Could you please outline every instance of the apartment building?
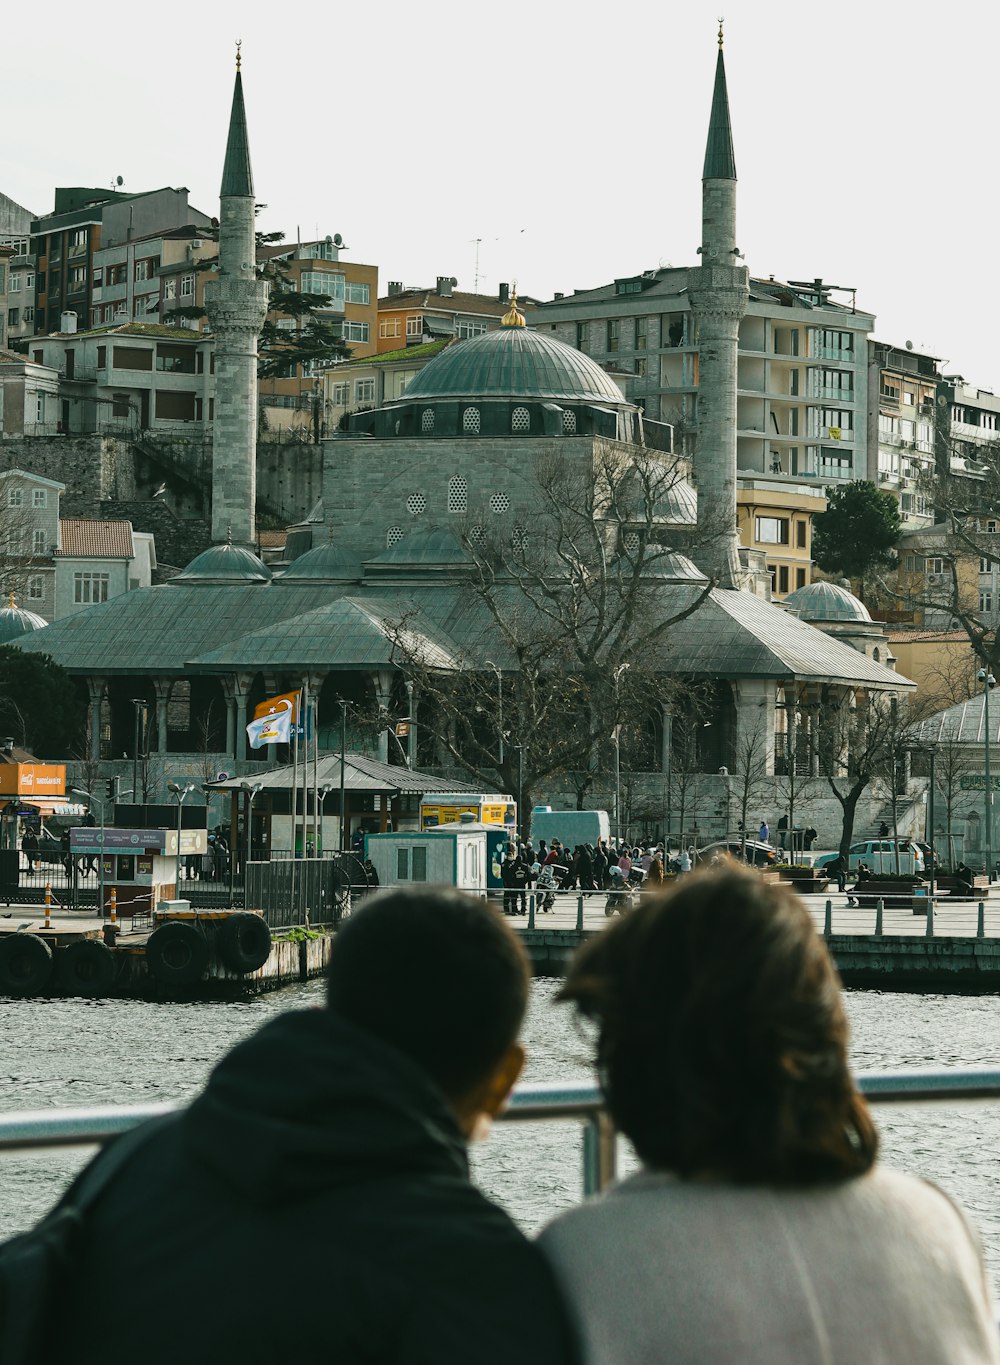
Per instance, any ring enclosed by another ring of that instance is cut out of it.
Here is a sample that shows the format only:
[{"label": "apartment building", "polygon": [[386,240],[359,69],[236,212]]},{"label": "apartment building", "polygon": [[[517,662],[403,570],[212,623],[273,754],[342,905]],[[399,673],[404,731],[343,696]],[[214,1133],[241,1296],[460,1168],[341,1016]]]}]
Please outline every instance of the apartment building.
[{"label": "apartment building", "polygon": [[59,544],[55,554],[55,618],[59,619],[126,592],[151,586],[153,570],[157,567],[153,534],[136,532],[129,520],[65,518],[59,520]]},{"label": "apartment building", "polygon": [[446,339],[345,362],[326,372],[323,378],[323,405],[324,419],[328,430],[336,430],[346,414],[366,408],[379,407],[402,396],[407,386],[429,360],[451,343]]},{"label": "apartment building", "polygon": [[740,478],[737,491],[737,517],[741,544],[764,555],[771,582],[771,597],[777,601],[812,582],[811,542],[813,517],[826,510],[827,500],[822,490],[813,485],[788,479],[744,474]]},{"label": "apartment building", "polygon": [[[510,289],[509,284],[501,284],[495,296],[458,291],[455,277],[437,277],[435,288],[404,288],[401,282],[389,281],[387,295],[378,300],[378,353],[393,352],[404,347],[424,346],[438,340],[468,339],[498,328],[502,317],[509,307]],[[518,295],[518,306],[530,325],[538,300]]]},{"label": "apartment building", "polygon": [[931,484],[935,468],[939,374],[937,357],[915,351],[910,343],[902,348],[872,340],[869,350],[869,466],[866,477],[898,500],[903,530],[918,530],[934,523],[934,505]]},{"label": "apartment building", "polygon": [[[95,255],[101,250],[147,239],[157,233],[181,226],[209,226],[212,220],[187,204],[188,189],[167,187],[138,194],[81,187],[56,189],[54,211],[31,222],[35,266],[34,332],[41,335],[59,330],[63,313],[74,311],[83,327],[93,320],[94,290],[98,290],[102,313],[107,302],[119,303],[119,299],[105,300],[106,277],[95,273]],[[120,282],[116,271],[115,288]]]},{"label": "apartment building", "polygon": [[0,440],[20,439],[25,436],[55,436],[60,430],[61,412],[59,388],[60,376],[58,370],[20,354],[0,350]]},{"label": "apartment building", "polygon": [[0,473],[0,572],[5,590],[17,592],[20,604],[50,622],[55,618],[55,554],[59,541],[59,500],[65,486],[59,482],[36,475],[18,467]]},{"label": "apartment building", "polygon": [[[198,234],[212,228],[208,219],[200,225],[192,224],[140,238],[113,242],[94,252],[91,327],[118,325],[127,322],[169,321],[169,315],[176,307],[197,306],[197,287],[199,262],[217,254],[217,243]],[[195,321],[183,315],[177,321],[186,328],[199,331]]]}]

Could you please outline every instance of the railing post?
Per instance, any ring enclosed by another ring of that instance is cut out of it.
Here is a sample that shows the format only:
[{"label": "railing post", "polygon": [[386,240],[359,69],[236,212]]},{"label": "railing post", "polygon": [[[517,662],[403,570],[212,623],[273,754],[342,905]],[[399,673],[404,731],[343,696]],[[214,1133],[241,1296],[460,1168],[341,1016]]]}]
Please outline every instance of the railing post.
[{"label": "railing post", "polygon": [[116,887],[112,886],[110,890],[110,925],[117,925],[117,896]]},{"label": "railing post", "polygon": [[824,937],[829,938],[832,934],[832,899],[827,899],[825,906],[824,931]]},{"label": "railing post", "polygon": [[582,932],[584,923],[584,896],[581,892],[577,899],[577,913],[576,928],[577,932]]},{"label": "railing post", "polygon": [[583,1128],[583,1150],[582,1154],[583,1176],[583,1193],[585,1197],[599,1193],[614,1181],[617,1167],[617,1148],[615,1131],[609,1116],[603,1111],[588,1119]]},{"label": "railing post", "polygon": [[534,930],[535,926],[536,904],[536,894],[532,891],[529,895],[529,903],[527,929]]},{"label": "railing post", "polygon": [[877,898],[876,909],[876,913],[875,928],[874,932],[876,937],[883,937],[883,931],[884,898]]},{"label": "railing post", "polygon": [[45,913],[44,926],[46,929],[51,928],[51,902],[52,896],[50,883],[46,881],[45,888]]},{"label": "railing post", "polygon": [[927,897],[926,926],[925,936],[928,938],[934,938],[934,901],[932,897]]},{"label": "railing post", "polygon": [[985,906],[984,901],[980,900],[978,905],[977,928],[977,938],[981,939],[985,937]]}]

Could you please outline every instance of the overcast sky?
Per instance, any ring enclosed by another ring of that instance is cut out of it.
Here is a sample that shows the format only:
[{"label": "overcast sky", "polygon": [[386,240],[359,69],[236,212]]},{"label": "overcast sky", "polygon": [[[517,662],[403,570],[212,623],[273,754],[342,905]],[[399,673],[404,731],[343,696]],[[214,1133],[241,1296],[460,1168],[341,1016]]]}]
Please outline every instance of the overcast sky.
[{"label": "overcast sky", "polygon": [[352,259],[378,265],[381,292],[390,278],[416,285],[454,274],[463,290],[475,287],[477,237],[480,291],[516,278],[522,291],[546,298],[663,264],[694,264],[700,237],[700,180],[714,72],[716,16],[726,13],[726,55],[738,175],[740,244],[752,273],[858,287],[858,306],[876,314],[876,337],[927,349],[978,385],[1000,391],[997,285],[1000,4],[969,0],[941,4],[843,0],[835,6],[792,0],[698,0],[571,5],[550,0],[510,0],[488,7],[448,0],[289,7],[225,0],[170,11],[144,0],[108,0],[86,16],[63,0],[50,0],[37,60],[28,46],[5,61],[0,190],[37,213],[51,210],[54,185],[109,185],[120,174],[128,191],[186,184],[196,207],[216,215],[237,37],[242,39],[249,128],[261,227],[309,237],[341,231]]}]

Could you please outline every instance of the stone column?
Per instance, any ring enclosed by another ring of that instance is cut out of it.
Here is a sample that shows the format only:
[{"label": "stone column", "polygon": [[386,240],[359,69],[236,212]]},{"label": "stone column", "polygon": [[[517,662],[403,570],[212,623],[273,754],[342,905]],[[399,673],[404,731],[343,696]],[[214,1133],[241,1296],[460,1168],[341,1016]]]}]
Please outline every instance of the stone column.
[{"label": "stone column", "polygon": [[102,707],[106,684],[106,679],[89,676],[87,680],[88,695],[89,741],[89,761],[98,763],[101,758]]},{"label": "stone column", "polygon": [[226,710],[226,754],[233,755],[235,746],[235,701],[233,696],[227,694],[225,698]]},{"label": "stone column", "polygon": [[[389,758],[389,725],[394,723],[390,710],[391,689],[394,675],[390,670],[378,670],[371,675],[381,720],[385,722],[380,729],[377,744],[377,757],[382,763],[387,763]],[[395,749],[396,740],[392,742]]]},{"label": "stone column", "polygon": [[[745,737],[756,732],[760,733],[765,770],[769,775],[774,773],[776,683],[769,679],[755,680],[740,680],[734,687],[736,710],[736,751]],[[786,692],[791,696],[793,684],[789,684]]]},{"label": "stone column", "polygon": [[156,752],[162,755],[167,753],[168,724],[168,705],[174,680],[160,677],[152,679],[156,701],[157,735],[157,745]]}]

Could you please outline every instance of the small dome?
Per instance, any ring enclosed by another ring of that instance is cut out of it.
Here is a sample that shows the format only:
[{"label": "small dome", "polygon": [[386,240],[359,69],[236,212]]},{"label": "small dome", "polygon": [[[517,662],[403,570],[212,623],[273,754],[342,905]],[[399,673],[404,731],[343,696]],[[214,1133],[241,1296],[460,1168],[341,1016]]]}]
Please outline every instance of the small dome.
[{"label": "small dome", "polygon": [[848,622],[871,623],[872,617],[862,602],[844,587],[830,581],[818,581],[796,590],[784,597],[782,605],[799,618],[811,623],[824,622]]},{"label": "small dome", "polygon": [[[663,552],[660,547],[652,546],[646,553],[652,557],[652,562],[643,565],[641,579],[651,578],[668,581],[697,583],[703,585],[708,582],[708,576],[699,569],[689,557],[676,551]],[[632,562],[626,553],[619,556],[617,562],[624,573],[632,573]]]},{"label": "small dome", "polygon": [[381,553],[365,562],[369,564],[399,567],[412,566],[468,565],[470,560],[455,534],[449,531],[427,531],[410,533]]},{"label": "small dome", "polygon": [[655,506],[654,513],[656,519],[676,524],[693,525],[697,524],[697,495],[691,485],[685,481],[675,481]]},{"label": "small dome", "polygon": [[37,614],[17,607],[15,595],[11,592],[8,605],[0,610],[0,645],[9,643],[24,635],[46,627],[49,623]]},{"label": "small dome", "polygon": [[245,583],[270,581],[272,575],[270,569],[248,549],[228,543],[214,545],[197,556],[182,572],[171,579],[171,583],[235,581]]},{"label": "small dome", "polygon": [[348,552],[328,543],[312,548],[294,560],[275,581],[280,582],[304,581],[341,582],[362,580],[362,570],[360,560]]},{"label": "small dome", "polygon": [[623,408],[627,402],[620,388],[593,359],[553,337],[518,325],[510,325],[446,347],[412,379],[399,402],[404,404],[430,399],[493,399],[528,398],[560,402],[579,402]]}]

